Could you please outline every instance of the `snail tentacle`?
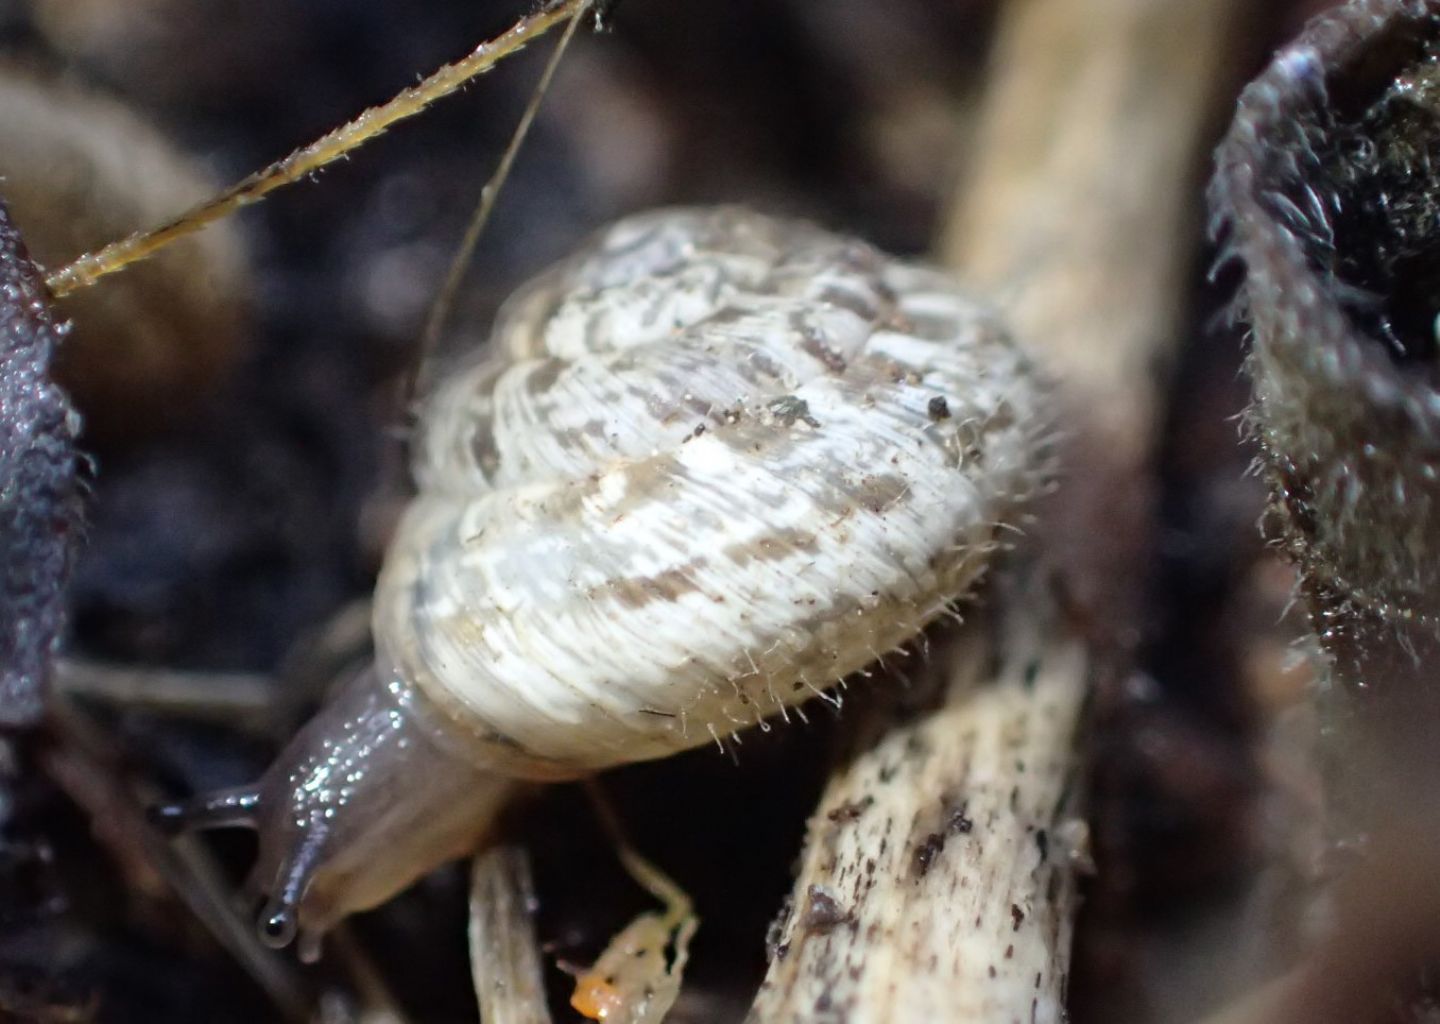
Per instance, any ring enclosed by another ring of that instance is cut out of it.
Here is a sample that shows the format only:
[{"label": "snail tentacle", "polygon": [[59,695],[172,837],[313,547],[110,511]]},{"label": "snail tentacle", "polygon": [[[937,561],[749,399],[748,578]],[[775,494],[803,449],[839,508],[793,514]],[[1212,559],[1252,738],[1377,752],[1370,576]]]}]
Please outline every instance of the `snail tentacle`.
[{"label": "snail tentacle", "polygon": [[176,835],[180,832],[241,826],[254,828],[257,820],[256,812],[261,798],[259,786],[249,785],[216,791],[189,800],[154,806],[150,809],[149,816],[152,822],[166,832]]}]

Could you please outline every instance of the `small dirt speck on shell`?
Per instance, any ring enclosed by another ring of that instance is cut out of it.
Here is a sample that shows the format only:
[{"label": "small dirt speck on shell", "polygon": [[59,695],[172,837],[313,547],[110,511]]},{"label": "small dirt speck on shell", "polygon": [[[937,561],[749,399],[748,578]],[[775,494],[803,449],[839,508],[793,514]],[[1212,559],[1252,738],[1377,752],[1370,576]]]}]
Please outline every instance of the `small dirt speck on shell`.
[{"label": "small dirt speck on shell", "polygon": [[943,850],[946,839],[945,834],[936,832],[929,834],[919,845],[915,850],[914,859],[916,875],[923,878]]}]

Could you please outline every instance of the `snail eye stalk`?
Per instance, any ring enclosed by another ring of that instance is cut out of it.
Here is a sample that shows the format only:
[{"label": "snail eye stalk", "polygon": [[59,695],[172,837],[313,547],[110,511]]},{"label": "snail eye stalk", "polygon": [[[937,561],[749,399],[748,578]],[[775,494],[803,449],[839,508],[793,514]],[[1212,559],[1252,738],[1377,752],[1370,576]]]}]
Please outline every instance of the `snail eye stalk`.
[{"label": "snail eye stalk", "polygon": [[167,834],[235,827],[255,828],[261,799],[259,788],[254,785],[221,790],[183,801],[152,807],[149,811],[150,821]]}]

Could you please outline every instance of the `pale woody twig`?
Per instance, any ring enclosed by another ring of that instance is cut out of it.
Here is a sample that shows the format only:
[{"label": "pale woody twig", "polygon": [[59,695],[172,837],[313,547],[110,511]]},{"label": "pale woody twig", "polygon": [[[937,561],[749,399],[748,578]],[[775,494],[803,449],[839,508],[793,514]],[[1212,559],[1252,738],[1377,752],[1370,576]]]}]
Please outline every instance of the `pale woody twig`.
[{"label": "pale woody twig", "polygon": [[968,184],[960,191],[943,241],[944,257],[973,286],[1000,304],[1009,325],[1076,397],[1123,461],[1149,458],[1161,399],[1159,384],[1178,342],[1188,272],[1204,209],[1199,197],[1207,124],[1232,82],[1227,46],[1249,5],[1240,0],[1030,0],[1005,4],[980,129],[968,154]]},{"label": "pale woody twig", "polygon": [[[1062,384],[1070,437],[1062,493],[1028,542],[1058,565],[1084,619],[1122,652],[1133,637],[1150,525],[1148,470],[1161,402],[1158,373],[1177,346],[1188,247],[1176,244],[1194,224],[1202,130],[1225,75],[1224,44],[1243,6],[1238,0],[1017,0],[1004,6],[982,125],[946,241],[947,257],[978,292],[1000,302],[1016,334]],[[1078,761],[1074,746],[1084,699],[1099,660],[1065,635],[1065,621],[1016,606],[1004,592],[992,597],[1001,623],[1032,623],[1040,666],[1031,686],[1017,685],[1013,672],[1026,661],[1012,636],[999,647],[1000,674],[988,680],[974,660],[953,668],[953,679],[979,683],[971,693],[956,684],[943,708],[918,723],[900,726],[834,777],[811,831],[789,922],[752,1015],[755,1024],[1061,1021],[1075,899],[1073,881],[1054,829],[1084,834],[1053,807]],[[940,808],[962,815],[974,832],[947,830]],[[967,920],[953,913],[956,898],[971,912]],[[903,773],[890,785],[880,781],[892,769]]]},{"label": "pale woody twig", "polygon": [[496,847],[475,859],[471,889],[469,939],[473,980],[483,1024],[551,1024],[533,922],[536,900],[528,858],[518,847]]},{"label": "pale woody twig", "polygon": [[[1072,754],[1088,665],[1083,645],[1077,638],[1041,640],[1041,622],[1026,603],[1018,603],[1010,623],[992,642],[980,620],[967,627],[950,654],[948,696],[941,710],[892,731],[832,779],[810,826],[800,877],[767,977],[750,1017],[752,1024],[807,1021],[899,1022],[1012,1020],[1023,1008],[1025,1020],[1061,1021],[1074,901],[1075,867],[1084,860],[1083,829],[1071,804],[1077,766]],[[1005,660],[997,675],[989,675],[994,650]]]}]

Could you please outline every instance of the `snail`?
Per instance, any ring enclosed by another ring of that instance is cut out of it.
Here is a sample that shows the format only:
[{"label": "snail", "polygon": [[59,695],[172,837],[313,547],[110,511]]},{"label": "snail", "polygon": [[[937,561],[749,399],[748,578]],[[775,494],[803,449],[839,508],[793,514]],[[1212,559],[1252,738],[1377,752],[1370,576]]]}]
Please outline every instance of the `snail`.
[{"label": "snail", "polygon": [[302,935],[302,956],[314,956],[319,936],[347,913],[375,905],[480,839],[513,780],[561,781],[712,742],[801,704],[914,638],[983,574],[998,533],[1046,478],[1044,392],[1030,363],[992,316],[939,271],[906,264],[809,224],[729,208],[660,210],[623,219],[515,293],[499,313],[489,349],[447,374],[423,405],[412,444],[418,493],[394,536],[374,594],[374,668],[347,686],[298,735],[258,783],[159,810],[172,827],[248,824],[261,832],[255,883],[269,894],[260,932],[274,946]]},{"label": "snail", "polygon": [[1431,740],[1440,702],[1429,668],[1440,651],[1440,431],[1440,237],[1435,226],[1440,194],[1433,168],[1440,155],[1440,4],[1432,0],[1356,0],[1317,17],[1242,94],[1234,124],[1219,150],[1210,201],[1228,251],[1245,266],[1242,311],[1254,329],[1249,367],[1256,396],[1251,418],[1273,495],[1266,523],[1274,540],[1300,568],[1301,583],[1328,664],[1322,696],[1336,816],[1353,834],[1365,831],[1386,816],[1413,815],[1402,794],[1426,801],[1440,775]]}]

